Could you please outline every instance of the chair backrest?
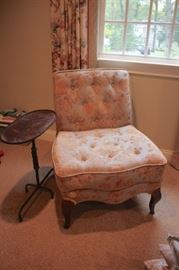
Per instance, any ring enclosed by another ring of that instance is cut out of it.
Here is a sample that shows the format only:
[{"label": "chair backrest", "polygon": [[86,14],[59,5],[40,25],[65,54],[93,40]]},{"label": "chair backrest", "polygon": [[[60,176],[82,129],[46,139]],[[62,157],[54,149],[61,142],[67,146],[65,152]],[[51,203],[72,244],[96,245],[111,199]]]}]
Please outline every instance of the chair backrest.
[{"label": "chair backrest", "polygon": [[56,72],[54,75],[54,100],[57,119],[57,131],[63,130],[64,131],[76,131],[93,129],[98,128],[113,128],[123,126],[132,123],[132,108],[129,87],[129,76],[127,71],[121,70],[114,70],[90,69],[88,70],[80,70]]}]

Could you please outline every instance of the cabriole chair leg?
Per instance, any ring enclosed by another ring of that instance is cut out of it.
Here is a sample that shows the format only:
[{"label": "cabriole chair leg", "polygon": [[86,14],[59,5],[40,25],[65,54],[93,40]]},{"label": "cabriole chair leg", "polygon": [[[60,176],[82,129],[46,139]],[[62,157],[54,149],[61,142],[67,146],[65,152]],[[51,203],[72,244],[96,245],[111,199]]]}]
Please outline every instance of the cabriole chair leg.
[{"label": "cabriole chair leg", "polygon": [[74,203],[70,201],[62,200],[62,212],[65,219],[64,225],[64,229],[68,229],[70,227],[71,223],[71,213],[73,208],[75,204]]},{"label": "cabriole chair leg", "polygon": [[153,214],[151,215],[155,214],[155,213],[154,209],[156,204],[161,198],[161,193],[160,188],[154,191],[153,192],[151,195],[150,203],[149,204],[150,214]]}]

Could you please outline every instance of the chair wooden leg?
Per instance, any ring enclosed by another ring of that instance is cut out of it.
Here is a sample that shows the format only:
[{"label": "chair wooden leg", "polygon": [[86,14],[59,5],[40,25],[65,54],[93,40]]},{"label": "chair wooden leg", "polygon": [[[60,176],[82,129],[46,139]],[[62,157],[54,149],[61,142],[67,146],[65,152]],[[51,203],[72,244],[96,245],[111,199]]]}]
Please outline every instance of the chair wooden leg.
[{"label": "chair wooden leg", "polygon": [[73,208],[75,204],[73,202],[65,200],[62,200],[62,212],[65,219],[64,226],[65,229],[68,229],[70,227],[71,223],[71,216],[72,208]]},{"label": "chair wooden leg", "polygon": [[154,210],[156,204],[161,198],[161,193],[160,188],[154,191],[153,192],[151,195],[150,204],[149,202],[150,214],[154,215],[153,214],[155,213]]}]

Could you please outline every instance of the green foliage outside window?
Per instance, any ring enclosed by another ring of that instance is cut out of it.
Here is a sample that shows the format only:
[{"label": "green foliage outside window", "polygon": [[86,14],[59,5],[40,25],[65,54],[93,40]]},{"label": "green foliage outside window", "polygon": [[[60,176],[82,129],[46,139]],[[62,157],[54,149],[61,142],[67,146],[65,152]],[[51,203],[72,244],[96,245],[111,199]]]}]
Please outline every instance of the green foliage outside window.
[{"label": "green foliage outside window", "polygon": [[[127,21],[126,35],[124,35],[124,31],[125,23],[124,23],[126,11],[126,0],[106,0],[105,13],[104,40],[104,52],[119,52],[123,50],[123,44],[125,44],[125,54],[138,55],[143,54],[145,46],[146,41],[147,27],[147,23],[149,16],[150,0],[129,0],[129,3],[126,21]],[[153,2],[150,25],[149,34],[148,47],[148,54],[154,57],[166,57],[169,45],[169,42],[171,33],[173,16],[175,4],[175,0],[154,0]],[[174,28],[171,47],[171,58],[179,58],[179,25],[176,24]],[[176,16],[176,23],[179,23],[179,4],[178,4]]]}]

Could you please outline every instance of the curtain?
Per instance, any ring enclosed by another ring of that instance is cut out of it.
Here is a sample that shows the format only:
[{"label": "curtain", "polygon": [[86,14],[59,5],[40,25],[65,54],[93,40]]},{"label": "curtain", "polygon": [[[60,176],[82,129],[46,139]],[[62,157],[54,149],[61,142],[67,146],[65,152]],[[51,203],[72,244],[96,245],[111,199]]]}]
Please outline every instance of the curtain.
[{"label": "curtain", "polygon": [[87,68],[88,64],[88,0],[50,0],[51,8],[51,24],[52,46],[52,62],[53,72],[60,70],[69,69],[76,69]]},{"label": "curtain", "polygon": [[175,146],[175,149],[171,159],[170,163],[175,169],[179,170],[179,132],[178,130],[178,134]]}]

